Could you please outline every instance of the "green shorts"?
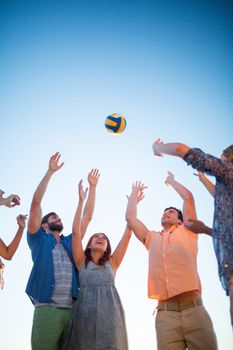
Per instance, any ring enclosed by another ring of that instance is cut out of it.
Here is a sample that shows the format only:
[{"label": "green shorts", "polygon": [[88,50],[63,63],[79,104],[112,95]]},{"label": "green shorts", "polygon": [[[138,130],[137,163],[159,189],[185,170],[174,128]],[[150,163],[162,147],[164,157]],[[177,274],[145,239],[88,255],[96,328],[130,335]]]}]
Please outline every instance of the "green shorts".
[{"label": "green shorts", "polygon": [[52,306],[41,306],[35,308],[33,320],[33,325],[32,329],[31,342],[32,350],[58,350],[62,345],[65,338],[72,309],[66,308],[59,308]]}]

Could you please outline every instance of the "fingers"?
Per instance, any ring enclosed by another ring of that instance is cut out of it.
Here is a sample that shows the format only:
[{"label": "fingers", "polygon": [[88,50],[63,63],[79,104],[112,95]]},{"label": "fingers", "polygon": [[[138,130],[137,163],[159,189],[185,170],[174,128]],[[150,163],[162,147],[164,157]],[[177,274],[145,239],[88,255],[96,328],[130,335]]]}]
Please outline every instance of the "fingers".
[{"label": "fingers", "polygon": [[163,154],[159,152],[154,149],[154,155],[159,157],[163,157]]},{"label": "fingers", "polygon": [[92,169],[90,173],[88,175],[88,181],[90,186],[95,186],[99,183],[98,182],[100,175],[99,170],[95,168],[96,169]]},{"label": "fingers", "polygon": [[16,219],[19,220],[25,220],[23,221],[27,220],[28,214],[23,215],[25,214],[19,214]]},{"label": "fingers", "polygon": [[16,219],[17,220],[17,224],[20,225],[18,226],[24,229],[26,225],[27,213],[26,215],[22,214],[18,215]]},{"label": "fingers", "polygon": [[144,190],[140,190],[138,196],[137,200],[138,200],[139,203],[145,196],[144,192],[142,191]]},{"label": "fingers", "polygon": [[55,153],[55,154],[51,156],[51,159],[56,160],[58,159],[59,161],[61,154],[58,152]]},{"label": "fingers", "polygon": [[[142,191],[144,190],[139,190],[138,197],[137,198],[137,202],[140,202],[145,196],[144,192]],[[126,195],[127,200],[129,200],[130,196]]]},{"label": "fingers", "polygon": [[165,181],[165,183],[168,187],[173,180],[174,180],[174,174],[170,171],[166,172],[168,173],[168,175]]},{"label": "fingers", "polygon": [[64,162],[62,162],[59,166],[58,164],[58,169],[62,168],[64,164]]},{"label": "fingers", "polygon": [[4,199],[5,204],[4,205],[10,208],[17,206],[15,205],[20,205],[20,197],[17,195],[13,194]]},{"label": "fingers", "polygon": [[133,182],[132,189],[137,189],[142,191],[147,188],[147,185],[146,187],[142,181],[136,181],[134,184]]},{"label": "fingers", "polygon": [[144,186],[143,182],[141,181],[136,181],[134,184],[133,182],[133,186],[140,187],[140,186]]},{"label": "fingers", "polygon": [[100,175],[99,170],[95,168],[94,170],[93,168],[89,174],[89,176],[96,178],[98,180]]},{"label": "fingers", "polygon": [[153,144],[152,147],[155,157],[156,156],[162,157],[163,155],[157,150],[157,146],[158,146],[164,143],[163,142],[159,137]]},{"label": "fingers", "polygon": [[159,138],[157,138],[154,142],[153,146],[154,145],[159,144],[163,144],[164,142]]},{"label": "fingers", "polygon": [[56,161],[57,157],[59,156],[59,152],[57,152],[50,157],[50,161]]},{"label": "fingers", "polygon": [[58,151],[55,156],[55,161],[58,162],[59,162],[61,155]]},{"label": "fingers", "polygon": [[20,197],[17,195],[13,195],[13,198],[10,200],[16,205],[20,205]]},{"label": "fingers", "polygon": [[81,200],[85,200],[87,192],[88,192],[88,188],[87,186],[84,192],[83,185],[83,180],[81,179],[78,184],[79,192],[78,190],[79,195],[79,199]]},{"label": "fingers", "polygon": [[94,170],[93,168],[91,172],[92,176],[97,177],[101,176],[100,175],[99,170],[95,168]]},{"label": "fingers", "polygon": [[16,206],[16,204],[14,203],[8,203],[5,205],[9,208],[12,208]]},{"label": "fingers", "polygon": [[50,166],[52,166],[52,167],[55,171],[61,169],[63,167],[64,163],[63,161],[60,165],[58,164],[60,160],[61,156],[62,155],[58,152],[55,153],[55,154],[51,156],[50,161]]}]

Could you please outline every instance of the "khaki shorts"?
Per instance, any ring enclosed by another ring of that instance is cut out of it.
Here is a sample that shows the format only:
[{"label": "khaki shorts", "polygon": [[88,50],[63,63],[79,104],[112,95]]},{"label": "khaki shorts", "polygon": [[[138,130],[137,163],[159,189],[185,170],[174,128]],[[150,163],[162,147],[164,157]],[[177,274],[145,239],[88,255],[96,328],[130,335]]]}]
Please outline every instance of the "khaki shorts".
[{"label": "khaki shorts", "polygon": [[217,342],[211,319],[205,308],[201,305],[194,305],[187,308],[185,307],[181,310],[158,310],[156,315],[155,324],[157,340],[157,350],[184,350],[187,348],[190,350],[217,350]]}]

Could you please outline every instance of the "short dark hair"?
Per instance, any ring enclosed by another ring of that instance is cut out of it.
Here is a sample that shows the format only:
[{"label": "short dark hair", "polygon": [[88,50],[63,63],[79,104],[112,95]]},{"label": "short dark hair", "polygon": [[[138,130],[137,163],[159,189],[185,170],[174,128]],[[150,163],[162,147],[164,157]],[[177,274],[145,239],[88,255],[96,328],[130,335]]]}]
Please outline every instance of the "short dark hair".
[{"label": "short dark hair", "polygon": [[223,150],[223,154],[226,159],[232,163],[233,163],[233,145],[228,146],[226,149]]},{"label": "short dark hair", "polygon": [[178,215],[178,219],[182,221],[183,223],[183,216],[182,211],[178,209],[175,207],[171,207],[173,206],[166,208],[164,209],[164,213],[166,210],[173,209],[177,211]]},{"label": "short dark hair", "polygon": [[53,215],[58,215],[54,212],[51,212],[47,214],[42,218],[41,223],[41,228],[43,229],[42,225],[46,223],[48,223],[48,218]]}]

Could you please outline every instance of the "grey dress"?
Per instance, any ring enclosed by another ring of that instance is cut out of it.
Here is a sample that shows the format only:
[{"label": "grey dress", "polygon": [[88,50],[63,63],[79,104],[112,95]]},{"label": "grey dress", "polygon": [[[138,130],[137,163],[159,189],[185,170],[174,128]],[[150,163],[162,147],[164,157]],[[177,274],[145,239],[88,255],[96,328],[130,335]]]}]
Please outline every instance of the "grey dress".
[{"label": "grey dress", "polygon": [[69,326],[69,328],[63,350],[128,350],[127,336],[124,312],[121,301],[115,286],[115,274],[110,263],[108,263],[104,266],[97,265],[92,262],[88,262],[87,268],[82,267],[79,272],[79,276],[80,288],[78,300],[74,307]]}]

